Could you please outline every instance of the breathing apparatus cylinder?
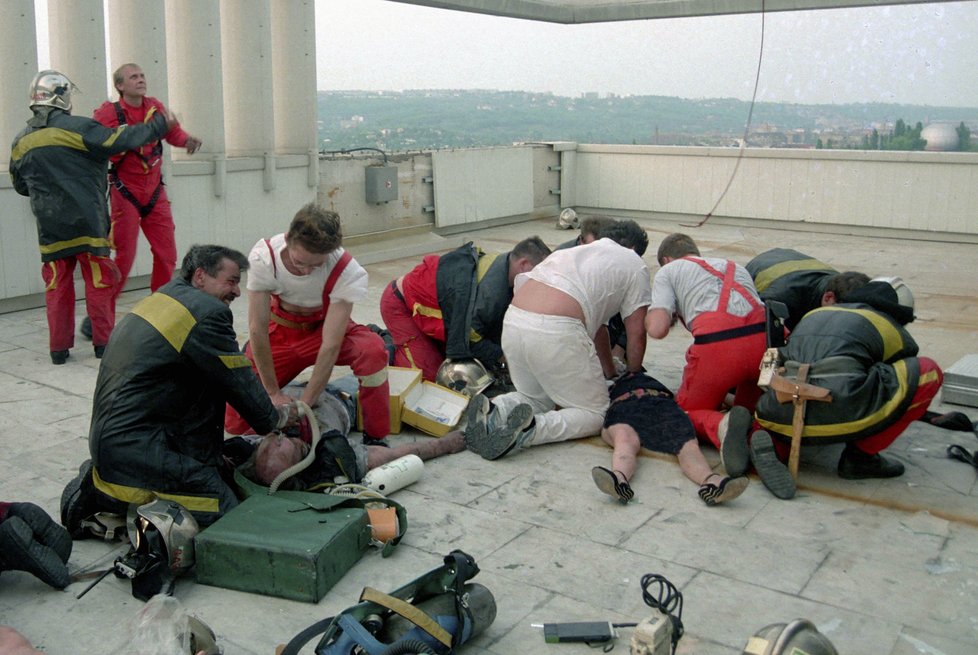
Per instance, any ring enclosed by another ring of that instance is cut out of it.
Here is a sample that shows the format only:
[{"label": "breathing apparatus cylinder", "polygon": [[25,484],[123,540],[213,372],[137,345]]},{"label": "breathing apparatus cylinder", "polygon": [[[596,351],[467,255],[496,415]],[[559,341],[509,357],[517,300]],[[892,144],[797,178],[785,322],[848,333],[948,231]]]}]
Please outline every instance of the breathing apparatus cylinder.
[{"label": "breathing apparatus cylinder", "polygon": [[403,488],[419,480],[423,474],[424,466],[423,462],[419,456],[412,454],[408,454],[367,472],[362,481],[363,485],[373,490],[387,495]]},{"label": "breathing apparatus cylinder", "polygon": [[[479,583],[466,583],[463,588],[462,596],[471,617],[471,627],[464,630],[466,642],[480,634],[492,624],[496,616],[497,607],[494,597],[489,589]],[[410,621],[394,613],[386,622],[379,636],[388,642],[395,642],[405,639],[424,639],[423,631]],[[453,623],[456,612],[455,603],[455,593],[447,592],[419,602],[417,607],[433,618],[451,619]],[[417,634],[411,632],[416,630]]]}]

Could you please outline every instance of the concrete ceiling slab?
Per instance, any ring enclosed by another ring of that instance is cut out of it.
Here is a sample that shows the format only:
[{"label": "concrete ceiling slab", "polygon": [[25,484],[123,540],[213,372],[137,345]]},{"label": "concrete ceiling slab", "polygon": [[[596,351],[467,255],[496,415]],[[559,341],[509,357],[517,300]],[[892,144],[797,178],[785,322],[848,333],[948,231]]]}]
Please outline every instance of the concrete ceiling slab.
[{"label": "concrete ceiling slab", "polygon": [[852,7],[931,3],[936,0],[642,0],[390,0],[408,4],[476,13],[564,24],[577,24],[667,18],[807,10]]}]

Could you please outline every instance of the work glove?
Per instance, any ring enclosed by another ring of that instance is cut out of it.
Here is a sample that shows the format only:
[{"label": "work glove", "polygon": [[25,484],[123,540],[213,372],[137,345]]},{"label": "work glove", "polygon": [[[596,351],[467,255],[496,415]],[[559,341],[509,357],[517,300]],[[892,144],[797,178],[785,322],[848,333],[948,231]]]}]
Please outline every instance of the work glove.
[{"label": "work glove", "polygon": [[68,532],[54,521],[42,508],[32,503],[0,503],[0,570],[20,570],[28,572],[54,588],[63,589],[71,582],[67,567],[72,548],[72,540]]}]

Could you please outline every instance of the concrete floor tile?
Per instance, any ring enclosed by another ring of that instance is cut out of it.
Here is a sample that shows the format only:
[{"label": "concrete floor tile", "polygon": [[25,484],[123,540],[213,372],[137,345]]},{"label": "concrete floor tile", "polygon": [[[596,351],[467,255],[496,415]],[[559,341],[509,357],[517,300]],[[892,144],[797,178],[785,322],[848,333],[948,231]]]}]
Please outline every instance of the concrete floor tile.
[{"label": "concrete floor tile", "polygon": [[546,528],[534,527],[485,558],[481,565],[485,570],[552,591],[557,594],[588,603],[594,608],[615,611],[628,616],[642,616],[648,611],[642,600],[639,582],[644,573],[656,573],[664,575],[678,585],[684,584],[695,572],[691,569],[656,557],[650,548],[651,554],[645,554],[577,538],[570,538],[566,535]]},{"label": "concrete floor tile", "polygon": [[[710,518],[715,512],[698,511],[659,515],[639,529],[621,546],[632,551],[646,552],[664,560],[787,593],[798,593],[824,560],[829,550],[825,545],[795,535],[770,533],[760,534],[754,530],[719,524]],[[758,523],[765,523],[763,513],[754,520]],[[790,566],[778,565],[790,561]]]},{"label": "concrete floor tile", "polygon": [[775,535],[791,537],[843,552],[879,552],[912,554],[924,549],[939,549],[945,540],[948,529],[947,521],[925,514],[918,515],[899,513],[871,506],[857,505],[817,494],[804,494],[788,502],[772,503],[747,526],[753,536]]},{"label": "concrete floor tile", "polygon": [[[472,648],[482,648],[489,652],[499,653],[518,652],[528,644],[536,643],[538,647],[543,648],[543,640],[530,627],[530,623],[541,621],[548,608],[557,600],[564,600],[552,592],[484,568],[474,580],[491,591],[496,600],[497,612],[495,621],[485,632],[472,641]],[[582,604],[577,604],[577,612],[585,612],[590,608]],[[513,651],[513,646],[520,643],[525,644]],[[467,645],[464,652],[470,652]],[[562,616],[558,613],[552,616]]]},{"label": "concrete floor tile", "polygon": [[[488,645],[493,651],[501,653],[534,653],[540,655],[581,655],[600,651],[601,646],[589,646],[583,643],[569,643],[549,644],[545,642],[543,629],[531,626],[532,624],[586,622],[600,622],[621,623],[638,621],[636,617],[608,611],[596,613],[591,605],[558,595],[551,595],[518,622],[502,637]],[[614,640],[616,652],[625,651],[631,634],[629,629],[618,629],[618,638]]]},{"label": "concrete floor tile", "polygon": [[867,552],[861,555],[849,553],[833,552],[802,592],[805,597],[828,604],[841,603],[875,617],[916,626],[924,630],[975,643],[976,627],[974,617],[978,616],[978,562],[947,557],[935,549],[912,555]]},{"label": "concrete floor tile", "polygon": [[391,496],[407,509],[409,528],[401,543],[431,553],[446,552],[459,549],[473,556],[477,560],[497,550],[530,528],[528,523],[487,514],[478,509],[416,493],[404,493]]},{"label": "concrete floor tile", "polygon": [[950,639],[941,634],[934,634],[911,628],[906,628],[899,636],[889,655],[973,655],[976,649],[974,638],[970,641],[961,641]]},{"label": "concrete floor tile", "polygon": [[703,572],[682,589],[684,604],[683,621],[687,630],[733,648],[741,649],[756,631],[769,624],[784,623],[800,618],[809,620],[834,644],[840,653],[888,653],[896,639],[895,633],[900,631],[900,623],[871,617],[852,609],[844,597],[837,598],[838,603],[823,603],[791,594],[786,594],[757,585]]},{"label": "concrete floor tile", "polygon": [[[590,479],[590,468],[574,467],[575,471],[569,474],[562,474],[563,468],[533,469],[492,490],[469,505],[473,508],[494,515],[545,527],[597,542],[613,545],[625,538],[658,511],[660,507],[645,505],[640,501],[624,506],[612,501],[598,491]],[[506,466],[508,462],[501,462],[496,466]],[[549,446],[554,449],[562,446]]]}]

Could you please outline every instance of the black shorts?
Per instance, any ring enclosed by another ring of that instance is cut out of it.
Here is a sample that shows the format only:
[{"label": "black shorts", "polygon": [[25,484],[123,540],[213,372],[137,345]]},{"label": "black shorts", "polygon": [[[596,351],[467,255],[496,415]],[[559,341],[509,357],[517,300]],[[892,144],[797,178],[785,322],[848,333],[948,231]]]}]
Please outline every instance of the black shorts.
[{"label": "black shorts", "polygon": [[[658,452],[676,455],[687,442],[696,438],[694,428],[687,414],[679,407],[666,388],[653,378],[643,373],[639,373],[622,379],[611,388],[610,395],[613,401],[606,414],[604,424],[606,428],[618,424],[624,424],[633,428],[639,437],[642,447]],[[616,401],[620,396],[637,389],[649,389],[665,395],[652,395],[632,396]]]}]

